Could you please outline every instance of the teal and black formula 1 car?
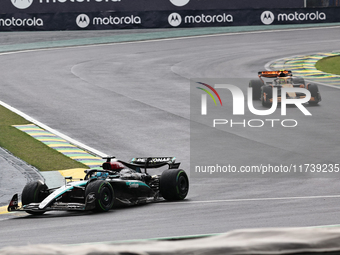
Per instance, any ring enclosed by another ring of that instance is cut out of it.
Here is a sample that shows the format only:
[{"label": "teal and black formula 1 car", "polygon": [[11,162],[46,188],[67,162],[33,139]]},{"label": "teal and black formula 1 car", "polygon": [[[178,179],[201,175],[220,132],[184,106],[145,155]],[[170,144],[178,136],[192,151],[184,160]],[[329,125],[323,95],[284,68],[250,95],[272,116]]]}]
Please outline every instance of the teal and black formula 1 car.
[{"label": "teal and black formula 1 car", "polygon": [[[297,77],[293,76],[292,72],[288,70],[282,70],[278,71],[262,71],[258,73],[259,80],[251,80],[248,87],[252,87],[253,91],[253,100],[261,100],[263,106],[268,107],[272,106],[273,100],[273,88],[277,88],[278,98],[278,102],[281,102],[281,88],[302,88],[307,89],[311,94],[311,99],[307,102],[311,105],[317,105],[321,100],[321,96],[317,84],[313,83],[309,83],[305,81],[302,77]],[[301,98],[305,98],[306,95],[303,93],[296,92],[287,93],[286,98],[297,99]]]},{"label": "teal and black formula 1 car", "polygon": [[[80,211],[91,210],[104,212],[119,206],[140,204],[159,201],[164,199],[170,201],[184,200],[188,193],[189,187],[189,180],[185,170],[179,169],[180,163],[176,163],[174,157],[162,157],[134,158],[129,162],[118,160],[113,157],[107,157],[101,168],[85,170],[85,178],[78,181],[73,181],[71,177],[65,177],[65,185],[53,189],[49,189],[46,184],[41,181],[36,181],[28,183],[24,188],[21,195],[22,204],[19,204],[19,198],[18,193],[14,195],[8,207],[8,211],[25,211],[30,214],[35,215],[41,215],[47,211],[56,210],[78,210]],[[167,168],[160,174],[152,175],[147,172],[154,168]]]}]

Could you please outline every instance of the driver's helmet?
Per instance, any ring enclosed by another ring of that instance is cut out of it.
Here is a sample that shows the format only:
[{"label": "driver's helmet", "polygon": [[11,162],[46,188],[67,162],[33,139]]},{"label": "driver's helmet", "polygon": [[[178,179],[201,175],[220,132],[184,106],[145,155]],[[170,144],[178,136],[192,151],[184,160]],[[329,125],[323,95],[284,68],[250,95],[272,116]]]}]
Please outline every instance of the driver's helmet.
[{"label": "driver's helmet", "polygon": [[292,79],[290,78],[278,78],[277,80],[277,84],[283,85],[286,84],[292,84]]},{"label": "driver's helmet", "polygon": [[96,179],[104,180],[108,177],[109,173],[105,172],[97,172],[93,178],[98,178]]},{"label": "driver's helmet", "polygon": [[283,78],[278,78],[277,80],[277,84],[281,84],[281,85],[286,83],[286,80]]}]

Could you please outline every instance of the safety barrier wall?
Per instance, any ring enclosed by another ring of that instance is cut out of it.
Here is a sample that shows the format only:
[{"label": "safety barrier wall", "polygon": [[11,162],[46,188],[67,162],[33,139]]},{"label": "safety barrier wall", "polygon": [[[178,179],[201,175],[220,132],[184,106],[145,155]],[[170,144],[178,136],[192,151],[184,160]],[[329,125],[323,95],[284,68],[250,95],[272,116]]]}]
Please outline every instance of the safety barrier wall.
[{"label": "safety barrier wall", "polygon": [[340,22],[339,8],[335,7],[331,8],[304,8],[310,0],[287,0],[283,1],[261,0],[256,1],[250,0],[19,0],[8,0],[2,6],[0,16],[0,31],[47,30],[93,30],[116,29],[147,28],[200,27],[224,26],[266,25],[289,24],[318,23]]}]

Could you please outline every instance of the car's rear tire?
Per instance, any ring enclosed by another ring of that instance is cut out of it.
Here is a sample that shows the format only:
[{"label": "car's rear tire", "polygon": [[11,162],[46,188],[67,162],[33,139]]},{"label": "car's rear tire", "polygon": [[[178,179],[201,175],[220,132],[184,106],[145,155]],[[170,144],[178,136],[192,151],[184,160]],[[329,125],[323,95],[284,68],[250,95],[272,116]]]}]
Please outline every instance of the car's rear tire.
[{"label": "car's rear tire", "polygon": [[311,94],[311,98],[312,97],[316,99],[316,101],[309,101],[308,103],[311,105],[316,105],[321,101],[321,97],[318,89],[318,86],[315,84],[312,83],[308,85],[308,90],[309,90]]},{"label": "car's rear tire", "polygon": [[250,85],[248,86],[253,88],[252,97],[253,100],[259,100],[261,97],[261,87],[264,85],[261,80],[250,80],[249,84]]},{"label": "car's rear tire", "polygon": [[270,107],[272,104],[272,102],[270,102],[270,99],[272,99],[272,87],[267,86],[263,86],[261,89],[261,102],[264,107]]},{"label": "car's rear tire", "polygon": [[170,201],[183,200],[187,196],[189,189],[189,180],[187,175],[184,170],[180,169],[170,169],[163,171],[163,172],[160,178],[160,192],[163,198]]},{"label": "car's rear tire", "polygon": [[[47,196],[49,194],[45,192],[43,192],[48,190],[48,188],[46,184],[41,181],[34,181],[25,185],[24,189],[23,189],[21,198],[23,206],[32,203],[38,203],[42,202]],[[28,213],[34,215],[41,215],[45,213],[45,211],[36,211],[24,210]]]},{"label": "car's rear tire", "polygon": [[113,207],[114,201],[114,191],[110,183],[106,181],[102,180],[96,180],[89,182],[86,188],[85,193],[85,198],[91,193],[93,193],[96,199],[95,202],[95,211],[104,212],[108,211]]}]

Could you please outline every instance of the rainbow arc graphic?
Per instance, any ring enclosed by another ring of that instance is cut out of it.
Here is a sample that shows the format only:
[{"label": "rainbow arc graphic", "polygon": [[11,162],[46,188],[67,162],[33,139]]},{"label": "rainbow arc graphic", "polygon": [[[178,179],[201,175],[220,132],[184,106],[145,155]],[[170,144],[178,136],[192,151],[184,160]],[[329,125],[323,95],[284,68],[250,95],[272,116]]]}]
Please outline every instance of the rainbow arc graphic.
[{"label": "rainbow arc graphic", "polygon": [[[207,90],[206,88],[196,87],[201,90],[202,90],[208,94],[213,100],[216,106],[217,106],[217,104],[216,100],[214,96],[208,89],[209,89],[216,95],[219,101],[221,106],[223,106],[221,99],[219,95],[215,89],[211,86],[205,83],[199,82],[197,82],[197,83],[202,85],[208,88]],[[207,113],[207,99],[206,94],[203,94],[202,97],[202,106],[201,113],[202,115],[206,115]]]}]

